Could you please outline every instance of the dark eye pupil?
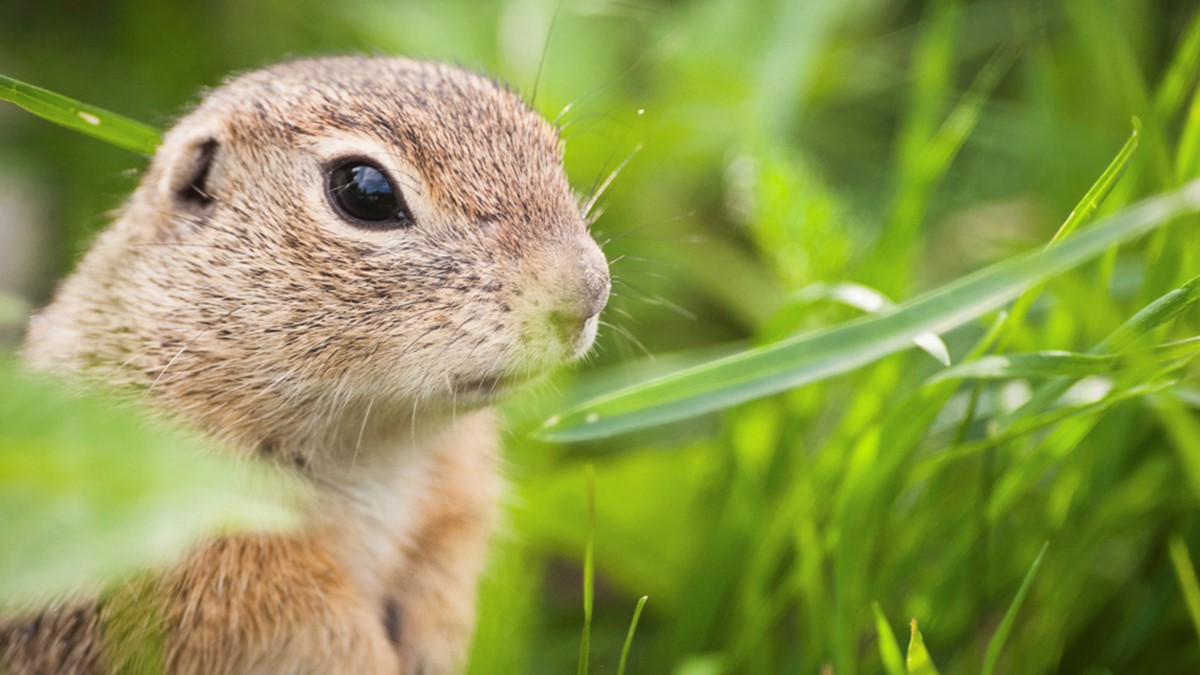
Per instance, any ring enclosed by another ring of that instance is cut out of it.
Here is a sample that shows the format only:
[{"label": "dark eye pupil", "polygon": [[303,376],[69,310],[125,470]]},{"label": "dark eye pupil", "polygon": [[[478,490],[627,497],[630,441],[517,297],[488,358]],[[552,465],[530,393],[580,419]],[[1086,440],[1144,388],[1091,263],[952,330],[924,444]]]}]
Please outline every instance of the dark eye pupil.
[{"label": "dark eye pupil", "polygon": [[329,191],[339,210],[353,222],[364,223],[387,227],[401,227],[411,223],[411,216],[402,196],[382,170],[374,165],[361,161],[350,161],[333,168],[329,178]]}]

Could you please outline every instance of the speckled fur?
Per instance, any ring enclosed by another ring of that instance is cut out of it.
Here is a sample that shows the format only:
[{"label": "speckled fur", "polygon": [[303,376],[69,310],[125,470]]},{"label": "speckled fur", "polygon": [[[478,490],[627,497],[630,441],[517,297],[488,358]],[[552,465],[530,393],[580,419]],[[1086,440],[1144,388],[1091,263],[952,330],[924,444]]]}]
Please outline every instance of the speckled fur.
[{"label": "speckled fur", "polygon": [[[69,607],[0,627],[0,662],[10,675],[30,673],[101,673],[122,668],[132,656],[114,635],[161,635],[160,661],[170,674],[271,673],[455,673],[461,668],[474,621],[473,598],[502,485],[496,470],[496,437],[489,405],[510,386],[586,352],[610,286],[604,257],[589,236],[561,166],[561,144],[553,128],[491,80],[446,65],[391,58],[345,57],[291,62],[238,77],[210,94],[171,130],[132,198],[31,327],[23,352],[30,366],[125,387],[161,410],[213,435],[234,452],[266,454],[309,481],[316,496],[300,534],[238,535],[207,541],[175,568],[151,581],[145,630],[111,631],[111,602]],[[397,180],[417,222],[401,230],[375,231],[352,226],[334,214],[325,186],[328,167],[346,157],[369,158]]]}]

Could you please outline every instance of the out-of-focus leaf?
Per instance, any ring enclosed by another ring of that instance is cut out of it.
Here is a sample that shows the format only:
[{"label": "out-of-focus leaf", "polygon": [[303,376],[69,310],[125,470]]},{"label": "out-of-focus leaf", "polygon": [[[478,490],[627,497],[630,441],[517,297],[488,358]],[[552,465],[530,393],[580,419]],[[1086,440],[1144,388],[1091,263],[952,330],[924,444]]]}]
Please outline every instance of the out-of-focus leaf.
[{"label": "out-of-focus leaf", "polygon": [[1116,366],[1117,360],[1115,356],[1108,355],[1104,356],[1057,351],[1048,351],[1030,354],[988,355],[974,361],[962,363],[942,371],[932,378],[931,382],[955,379],[1029,379],[1059,377],[1081,377],[1108,372]]},{"label": "out-of-focus leaf", "polygon": [[578,675],[586,675],[589,671],[591,627],[593,612],[594,574],[595,516],[595,480],[593,467],[589,464],[588,471],[588,509],[587,536],[584,560],[583,589],[584,620],[581,636],[578,667],[577,671]]},{"label": "out-of-focus leaf", "polygon": [[901,653],[896,637],[889,624],[878,602],[873,604],[878,644],[881,660],[888,675],[902,675],[906,672],[904,659]]},{"label": "out-of-focus leaf", "polygon": [[1166,362],[1192,359],[1200,350],[1200,338],[1191,338],[1121,355],[1051,351],[987,356],[946,369],[931,378],[930,382],[958,379],[980,379],[985,380],[1018,379],[1078,378],[1109,373],[1122,368],[1161,368]]},{"label": "out-of-focus leaf", "polygon": [[993,637],[989,642],[985,655],[983,670],[983,675],[990,675],[994,672],[996,663],[1015,621],[1016,616],[1038,570],[1050,542],[1045,542],[1031,565]]},{"label": "out-of-focus leaf", "polygon": [[[1174,318],[1193,305],[1200,297],[1200,276],[1190,280],[1180,287],[1164,294],[1138,312],[1087,353],[1094,355],[1109,355],[1121,352],[1143,336]],[[999,429],[1004,429],[1023,418],[1046,409],[1072,385],[1073,379],[1065,378],[1060,380],[1045,383],[1037,389],[1028,401],[1000,421]],[[1189,349],[1190,339],[1173,345],[1162,345],[1166,350]]]},{"label": "out-of-focus leaf", "polygon": [[1200,583],[1197,579],[1196,572],[1189,553],[1186,543],[1180,535],[1174,534],[1169,541],[1169,551],[1171,560],[1176,573],[1193,626],[1200,639]]},{"label": "out-of-focus leaf", "polygon": [[0,533],[0,609],[24,606],[68,593],[94,591],[113,580],[172,560],[200,537],[220,531],[287,527],[295,523],[295,489],[268,468],[207,449],[200,439],[151,423],[127,406],[118,406],[100,394],[71,395],[62,384],[23,375],[11,360],[0,357]]},{"label": "out-of-focus leaf", "polygon": [[[1141,130],[1141,121],[1135,117],[1132,121],[1133,129],[1130,136],[1118,153],[1071,212],[1053,236],[1047,247],[1053,246],[1073,233],[1077,228],[1091,219],[1124,174],[1138,147]],[[1041,287],[1035,286],[1022,293],[1013,305],[1009,322],[1011,326],[1022,322],[1033,303],[1038,297]],[[1002,338],[1001,347],[1006,342]]]},{"label": "out-of-focus leaf", "polygon": [[906,664],[909,675],[940,675],[924,643],[923,635],[919,632],[917,619],[913,618],[911,622],[911,637],[907,652]]}]

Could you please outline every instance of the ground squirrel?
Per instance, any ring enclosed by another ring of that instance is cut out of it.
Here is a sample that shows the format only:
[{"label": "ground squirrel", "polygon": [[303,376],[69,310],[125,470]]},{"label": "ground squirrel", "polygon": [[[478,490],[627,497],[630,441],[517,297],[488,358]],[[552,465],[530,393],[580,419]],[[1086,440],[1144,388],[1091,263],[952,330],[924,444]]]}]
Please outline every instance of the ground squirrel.
[{"label": "ground squirrel", "polygon": [[[268,455],[309,482],[315,497],[298,534],[226,536],[207,541],[149,583],[158,656],[168,674],[250,673],[441,674],[461,670],[474,621],[473,600],[501,484],[496,467],[496,434],[489,405],[512,386],[587,351],[611,287],[605,259],[591,236],[562,169],[562,145],[554,129],[513,94],[485,77],[447,65],[384,57],[346,57],[295,61],[239,76],[212,92],[170,130],[134,194],[46,309],[32,321],[22,353],[30,367],[141,390],[152,405],[210,434],[239,453]],[[137,665],[108,628],[111,608],[101,601],[13,619],[0,632],[0,670],[9,673],[105,673]]]}]

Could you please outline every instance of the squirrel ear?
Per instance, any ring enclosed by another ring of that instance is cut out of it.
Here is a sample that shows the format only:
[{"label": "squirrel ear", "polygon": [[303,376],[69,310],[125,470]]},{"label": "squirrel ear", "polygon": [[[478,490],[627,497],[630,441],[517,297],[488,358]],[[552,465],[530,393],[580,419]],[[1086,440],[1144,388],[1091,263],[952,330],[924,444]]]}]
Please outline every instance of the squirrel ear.
[{"label": "squirrel ear", "polygon": [[211,136],[204,135],[187,142],[169,157],[162,184],[167,197],[176,206],[192,211],[203,211],[214,202],[214,193],[211,188],[211,170],[218,148],[218,141]]}]

